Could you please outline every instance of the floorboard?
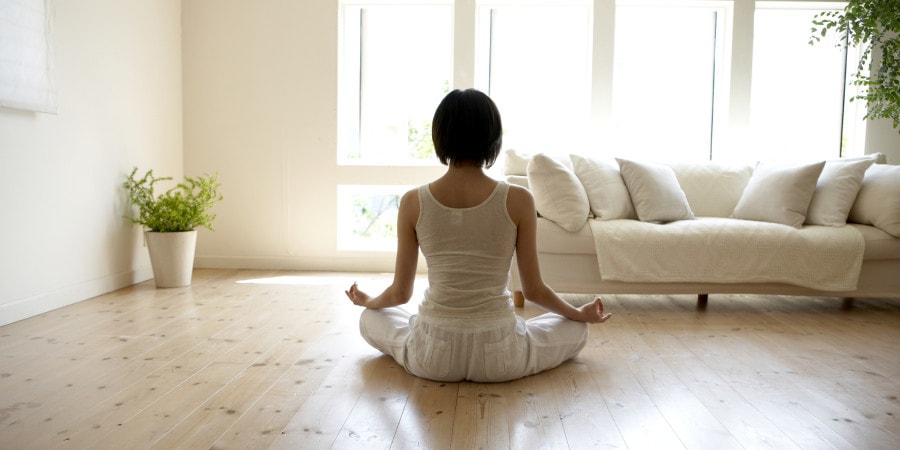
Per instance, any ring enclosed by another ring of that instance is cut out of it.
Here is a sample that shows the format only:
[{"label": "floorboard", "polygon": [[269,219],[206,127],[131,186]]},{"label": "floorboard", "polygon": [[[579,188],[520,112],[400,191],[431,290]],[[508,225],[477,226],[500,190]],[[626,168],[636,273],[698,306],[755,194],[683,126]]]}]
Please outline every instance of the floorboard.
[{"label": "floorboard", "polygon": [[[841,298],[749,295],[712,295],[706,308],[697,309],[695,296],[604,296],[606,309],[615,314],[607,324],[591,326],[591,338],[579,356],[555,369],[504,384],[444,383],[416,378],[366,344],[357,333],[358,310],[342,293],[354,281],[372,293],[389,284],[389,275],[238,270],[197,270],[190,288],[155,289],[152,280],[0,328],[0,449],[195,449],[340,449],[661,448],[718,449],[741,448],[829,448],[900,449],[900,299],[856,299],[851,309],[842,309]],[[528,319],[544,312],[531,303],[516,312]],[[590,296],[565,296],[574,303],[586,302]],[[424,278],[416,281],[417,297],[424,288]]]}]

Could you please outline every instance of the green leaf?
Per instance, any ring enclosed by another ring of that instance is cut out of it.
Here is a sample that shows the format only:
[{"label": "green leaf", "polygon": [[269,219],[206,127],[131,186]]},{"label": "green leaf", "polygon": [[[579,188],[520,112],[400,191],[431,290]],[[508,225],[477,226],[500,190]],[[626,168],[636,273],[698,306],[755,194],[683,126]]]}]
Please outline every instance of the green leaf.
[{"label": "green leaf", "polygon": [[[851,100],[859,100],[867,102],[867,112],[864,119],[891,119],[896,129],[900,123],[900,55],[900,8],[897,0],[850,0],[842,10],[823,11],[814,16],[810,33],[810,44],[818,43],[832,30],[846,37],[847,41],[854,45],[862,46],[856,72],[849,83],[861,89],[861,93]],[[881,62],[874,71],[869,72],[870,58],[876,54]]]},{"label": "green leaf", "polygon": [[171,181],[171,177],[156,178],[149,169],[142,178],[135,178],[138,170],[136,166],[123,184],[128,193],[131,204],[138,210],[137,217],[127,217],[133,222],[144,226],[151,231],[166,232],[190,231],[202,226],[211,230],[216,216],[209,213],[209,209],[224,198],[218,191],[221,185],[218,181],[218,174],[195,177],[185,177],[185,181],[159,195],[155,195],[155,185],[160,182]]}]

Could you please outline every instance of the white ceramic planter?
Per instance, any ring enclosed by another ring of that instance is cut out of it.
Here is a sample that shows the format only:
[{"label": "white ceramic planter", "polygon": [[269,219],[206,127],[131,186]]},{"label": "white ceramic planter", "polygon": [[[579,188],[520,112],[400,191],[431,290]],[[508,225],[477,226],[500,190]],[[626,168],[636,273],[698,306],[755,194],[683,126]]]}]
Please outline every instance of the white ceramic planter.
[{"label": "white ceramic planter", "polygon": [[160,288],[181,287],[190,285],[191,281],[197,234],[197,230],[184,232],[157,232],[145,231],[145,237],[149,252],[156,285]]}]

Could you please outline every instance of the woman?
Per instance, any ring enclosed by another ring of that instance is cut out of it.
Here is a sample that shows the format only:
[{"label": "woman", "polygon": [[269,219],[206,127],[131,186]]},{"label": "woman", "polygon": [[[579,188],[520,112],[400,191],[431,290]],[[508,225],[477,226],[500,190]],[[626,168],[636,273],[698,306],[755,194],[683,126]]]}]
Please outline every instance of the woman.
[{"label": "woman", "polygon": [[[434,115],[432,136],[438,158],[448,168],[446,174],[431,183],[405,193],[401,199],[397,221],[398,243],[393,283],[375,298],[361,291],[355,283],[345,293],[354,304],[367,308],[360,317],[360,330],[364,339],[377,349],[391,356],[411,374],[432,380],[502,382],[550,369],[577,355],[587,341],[587,324],[608,321],[600,297],[578,309],[563,300],[541,279],[536,250],[536,210],[529,190],[490,178],[483,172],[497,160],[501,145],[502,126],[498,109],[490,98],[475,89],[451,91],[439,105]],[[515,253],[525,298],[552,312],[526,321],[516,315],[507,289],[510,265]],[[413,315],[398,307],[411,299],[420,247],[428,266],[428,287],[418,313]]]}]

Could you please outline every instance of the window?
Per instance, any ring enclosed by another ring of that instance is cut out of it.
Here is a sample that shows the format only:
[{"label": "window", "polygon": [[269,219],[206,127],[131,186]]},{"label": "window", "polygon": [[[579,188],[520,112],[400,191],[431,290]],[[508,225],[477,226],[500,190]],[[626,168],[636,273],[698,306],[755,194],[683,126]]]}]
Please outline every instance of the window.
[{"label": "window", "polygon": [[338,193],[338,204],[343,206],[339,211],[339,237],[338,248],[344,250],[389,251],[396,249],[396,222],[400,198],[403,192],[409,190],[410,186],[374,186],[354,185],[352,186],[339,186]]},{"label": "window", "polygon": [[30,0],[8,1],[0,1],[0,106],[26,110],[50,113],[56,113],[57,109],[56,91],[53,85],[52,67],[53,59],[53,33],[50,1],[41,0]]},{"label": "window", "polygon": [[527,5],[492,4],[485,2],[478,9],[478,36],[476,47],[476,86],[491,96],[500,111],[504,127],[504,147],[530,152],[546,151],[567,152],[584,144],[590,126],[591,52],[591,3],[583,2],[551,3],[532,2]]},{"label": "window", "polygon": [[452,1],[427,0],[421,1],[394,1],[353,0],[342,2],[340,10],[338,136],[338,166],[357,166],[352,178],[361,184],[338,184],[338,249],[349,251],[392,251],[396,245],[396,220],[400,197],[410,186],[378,184],[391,172],[402,166],[438,166],[431,139],[431,123],[435,107],[450,89],[452,76]]},{"label": "window", "polygon": [[812,18],[818,10],[844,7],[842,2],[756,1],[736,9],[730,0],[340,0],[339,79],[337,164],[339,249],[350,251],[391,251],[395,248],[397,203],[403,192],[444,173],[433,154],[429,128],[435,107],[450,89],[475,87],[488,93],[498,105],[504,122],[503,146],[527,152],[580,153],[663,161],[752,161],[777,158],[822,159],[863,153],[862,103],[847,103],[847,57],[856,62],[858,54],[827,43],[808,45]]},{"label": "window", "polygon": [[435,163],[430,134],[431,121],[435,107],[450,88],[452,56],[452,6],[445,4],[410,5],[406,4],[346,4],[342,9],[342,19],[339,122],[339,164],[400,165]]},{"label": "window", "polygon": [[848,101],[853,95],[847,85],[848,55],[852,69],[860,54],[853,48],[848,51],[835,40],[809,45],[809,28],[816,13],[824,9],[843,6],[835,3],[808,3],[758,2],[754,20],[754,36],[751,105],[751,126],[754,157],[761,160],[796,159],[802,160],[836,158],[842,155],[863,153],[862,133],[859,127],[864,127],[862,105]]},{"label": "window", "polygon": [[621,2],[616,5],[612,104],[615,135],[613,139],[616,155],[657,160],[708,160],[712,157],[714,134],[718,132],[715,112],[724,110],[728,96],[724,73],[730,62],[725,60],[726,4],[721,2],[697,2],[668,5]]}]

